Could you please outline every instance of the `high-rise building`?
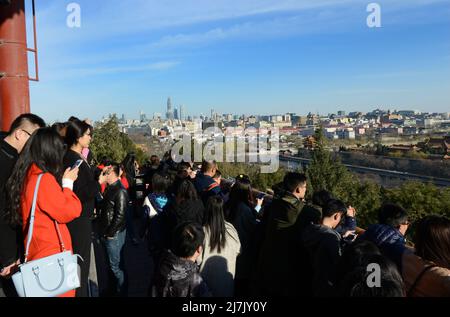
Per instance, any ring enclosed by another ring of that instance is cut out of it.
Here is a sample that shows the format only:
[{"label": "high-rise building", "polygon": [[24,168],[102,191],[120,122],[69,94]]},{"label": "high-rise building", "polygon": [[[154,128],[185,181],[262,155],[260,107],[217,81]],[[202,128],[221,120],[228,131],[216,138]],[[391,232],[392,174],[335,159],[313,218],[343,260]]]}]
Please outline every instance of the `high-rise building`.
[{"label": "high-rise building", "polygon": [[125,114],[122,114],[121,121],[121,123],[125,124],[126,123],[126,119]]},{"label": "high-rise building", "polygon": [[185,109],[184,105],[180,105],[179,108],[179,120],[184,121],[185,121],[185,117],[186,113],[185,114]]},{"label": "high-rise building", "polygon": [[178,107],[175,107],[174,112],[174,119],[177,120],[179,119],[178,111]]},{"label": "high-rise building", "polygon": [[169,120],[173,120],[174,118],[174,114],[172,108],[172,104],[170,96],[167,101],[167,109],[166,118]]},{"label": "high-rise building", "polygon": [[145,113],[142,111],[140,113],[140,120],[141,122],[145,122],[147,120],[146,117]]}]

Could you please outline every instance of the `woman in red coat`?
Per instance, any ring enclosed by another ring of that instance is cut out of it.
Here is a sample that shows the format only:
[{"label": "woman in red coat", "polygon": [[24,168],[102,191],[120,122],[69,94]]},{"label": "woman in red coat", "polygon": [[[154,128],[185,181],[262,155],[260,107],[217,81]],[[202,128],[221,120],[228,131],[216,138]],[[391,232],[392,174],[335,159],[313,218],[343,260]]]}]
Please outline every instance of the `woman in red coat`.
[{"label": "woman in red coat", "polygon": [[[61,252],[62,250],[54,221],[58,222],[61,235],[66,251],[73,251],[71,237],[66,224],[81,215],[81,204],[78,198],[72,191],[73,183],[78,178],[78,168],[72,170],[68,168],[64,173],[63,168],[64,144],[58,133],[51,128],[42,128],[33,134],[26,145],[15,167],[7,185],[10,190],[8,194],[7,214],[12,223],[22,226],[23,232],[24,247],[26,246],[29,223],[33,197],[38,176],[44,174],[40,183],[37,200],[33,235],[27,259],[31,261],[43,258]],[[75,290],[62,294],[61,297],[75,297]]]}]

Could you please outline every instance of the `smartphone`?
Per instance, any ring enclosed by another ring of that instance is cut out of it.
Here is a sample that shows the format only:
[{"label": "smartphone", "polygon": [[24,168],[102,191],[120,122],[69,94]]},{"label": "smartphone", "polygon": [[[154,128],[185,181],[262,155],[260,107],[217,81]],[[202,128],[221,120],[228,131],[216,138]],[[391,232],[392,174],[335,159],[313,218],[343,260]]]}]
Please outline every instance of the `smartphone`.
[{"label": "smartphone", "polygon": [[257,199],[262,199],[267,195],[264,193],[260,193],[257,195]]},{"label": "smartphone", "polygon": [[80,167],[83,162],[83,161],[84,160],[81,159],[77,160],[74,164],[71,169],[73,170],[74,169]]}]

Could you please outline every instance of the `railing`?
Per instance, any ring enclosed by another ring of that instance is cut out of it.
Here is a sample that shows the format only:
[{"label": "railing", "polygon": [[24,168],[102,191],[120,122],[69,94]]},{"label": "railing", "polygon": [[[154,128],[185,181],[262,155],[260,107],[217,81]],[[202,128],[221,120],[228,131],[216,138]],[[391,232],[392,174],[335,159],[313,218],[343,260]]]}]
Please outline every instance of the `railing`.
[{"label": "railing", "polygon": [[[441,187],[445,187],[450,186],[450,179],[414,174],[406,172],[394,171],[382,169],[353,165],[347,164],[342,164],[347,168],[355,172],[364,173],[369,173],[374,174],[396,178],[408,180],[408,179],[415,180],[419,180],[425,182],[430,182],[436,185]],[[311,161],[311,159],[287,156],[280,156],[280,161],[291,162],[303,163],[307,166]]]}]

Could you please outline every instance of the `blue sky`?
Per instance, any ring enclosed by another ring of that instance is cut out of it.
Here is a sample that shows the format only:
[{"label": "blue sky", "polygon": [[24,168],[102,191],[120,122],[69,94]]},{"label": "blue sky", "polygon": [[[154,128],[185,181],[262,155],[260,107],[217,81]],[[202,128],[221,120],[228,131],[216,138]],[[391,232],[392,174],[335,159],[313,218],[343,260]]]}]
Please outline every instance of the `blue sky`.
[{"label": "blue sky", "polygon": [[67,14],[66,7],[71,1],[37,1],[37,11],[40,83],[30,83],[32,111],[51,121],[67,119],[71,115],[96,119],[113,112],[137,118],[140,109],[151,116],[154,112],[164,113],[167,97],[171,96],[174,105],[184,104],[189,115],[209,114],[211,107],[220,113],[253,114],[269,114],[291,112],[305,114],[309,112],[366,111],[379,107],[386,109],[414,109],[433,112],[450,111],[450,0],[378,0],[382,10],[382,28],[368,28],[366,7],[372,1],[352,0],[149,0],[118,1],[78,0],[81,9],[81,28],[69,28],[66,24]]}]

